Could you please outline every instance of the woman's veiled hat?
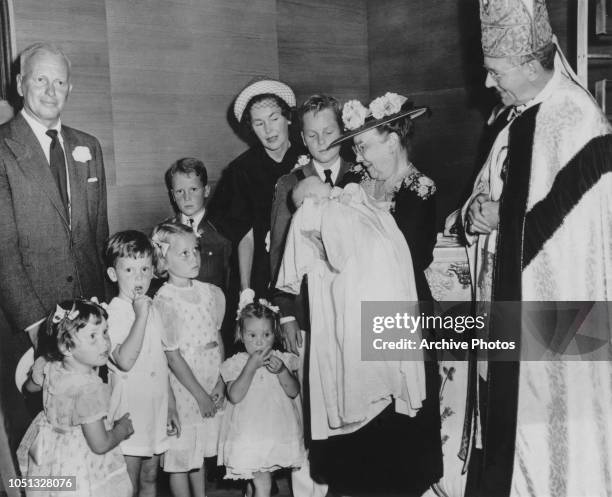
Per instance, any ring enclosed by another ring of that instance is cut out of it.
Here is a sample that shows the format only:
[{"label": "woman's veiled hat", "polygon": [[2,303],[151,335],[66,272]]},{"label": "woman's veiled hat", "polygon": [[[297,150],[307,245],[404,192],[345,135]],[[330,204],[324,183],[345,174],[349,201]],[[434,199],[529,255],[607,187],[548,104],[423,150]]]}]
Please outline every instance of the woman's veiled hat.
[{"label": "woman's veiled hat", "polygon": [[296,98],[292,89],[286,84],[280,81],[266,77],[258,77],[251,80],[239,93],[234,103],[234,114],[239,123],[241,121],[244,111],[252,98],[259,95],[267,94],[271,94],[275,95],[281,99],[291,108],[296,107]]},{"label": "woman's veiled hat", "polygon": [[343,105],[342,118],[345,131],[341,137],[335,140],[330,144],[330,148],[352,138],[357,135],[366,131],[402,118],[406,118],[414,119],[423,115],[431,113],[429,107],[414,107],[413,103],[409,101],[404,96],[388,92],[384,96],[376,98],[370,103],[368,107],[363,106],[358,100],[350,100]]},{"label": "woman's veiled hat", "polygon": [[545,0],[480,0],[480,13],[482,32],[482,48],[485,56],[498,58],[505,57],[529,55],[551,43],[553,35],[546,6]]}]

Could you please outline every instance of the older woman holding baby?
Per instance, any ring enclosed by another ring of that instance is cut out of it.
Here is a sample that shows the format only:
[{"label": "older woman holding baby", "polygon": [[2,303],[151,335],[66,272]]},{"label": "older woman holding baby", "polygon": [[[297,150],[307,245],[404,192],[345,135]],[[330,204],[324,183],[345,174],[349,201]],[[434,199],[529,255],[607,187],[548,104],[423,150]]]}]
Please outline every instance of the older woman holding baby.
[{"label": "older woman holding baby", "polygon": [[[424,272],[432,261],[436,235],[435,203],[434,196],[436,189],[434,182],[418,170],[410,161],[411,143],[414,127],[412,120],[427,113],[428,108],[415,108],[404,96],[388,93],[383,97],[376,99],[367,108],[357,101],[349,101],[343,108],[344,135],[330,146],[352,139],[358,164],[352,168],[361,178],[360,185],[368,195],[389,209],[410,250],[414,271],[415,286],[422,312],[431,313],[433,300]],[[392,404],[366,425],[353,433],[338,435],[321,440],[313,440],[310,449],[311,470],[344,494],[367,488],[420,495],[442,476],[438,365],[432,357],[425,364],[425,400],[415,417],[409,417],[393,412]],[[369,458],[364,456],[364,449],[373,451]],[[375,267],[382,261],[371,260],[371,265]]]},{"label": "older woman holding baby", "polygon": [[407,241],[412,257],[418,295],[420,301],[432,301],[432,296],[424,272],[433,260],[433,251],[436,241],[435,184],[431,179],[419,171],[411,161],[412,139],[414,132],[413,120],[429,112],[426,107],[416,108],[402,96],[391,92],[370,102],[369,108],[364,107],[359,101],[353,100],[346,103],[343,109],[344,135],[331,145],[352,139],[358,164],[356,168],[361,174],[361,185],[374,199],[388,202],[390,211]]}]

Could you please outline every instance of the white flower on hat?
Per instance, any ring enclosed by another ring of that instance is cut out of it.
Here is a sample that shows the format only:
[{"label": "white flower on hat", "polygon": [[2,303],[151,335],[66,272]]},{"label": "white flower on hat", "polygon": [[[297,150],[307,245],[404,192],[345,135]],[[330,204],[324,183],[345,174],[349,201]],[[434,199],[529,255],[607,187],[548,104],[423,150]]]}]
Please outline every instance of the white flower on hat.
[{"label": "white flower on hat", "polygon": [[372,115],[375,119],[380,119],[386,116],[389,116],[400,112],[402,106],[407,100],[407,98],[398,94],[390,92],[388,92],[384,95],[375,99],[370,103],[369,108]]},{"label": "white flower on hat", "polygon": [[350,100],[344,104],[342,115],[344,126],[347,130],[354,130],[360,127],[364,124],[365,120],[369,113],[369,110],[365,107],[357,100]]},{"label": "white flower on hat", "polygon": [[90,151],[88,147],[82,146],[78,146],[73,149],[72,155],[74,160],[80,162],[86,162],[92,159],[92,156]]}]

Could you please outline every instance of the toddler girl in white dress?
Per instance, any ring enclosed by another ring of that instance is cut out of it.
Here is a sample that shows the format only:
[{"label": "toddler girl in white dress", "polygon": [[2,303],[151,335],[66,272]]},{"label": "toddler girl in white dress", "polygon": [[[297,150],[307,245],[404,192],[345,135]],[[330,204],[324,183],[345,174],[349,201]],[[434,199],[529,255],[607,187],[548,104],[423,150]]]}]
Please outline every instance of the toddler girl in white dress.
[{"label": "toddler girl in white dress", "polygon": [[249,479],[255,491],[255,497],[266,497],[270,495],[271,472],[279,468],[298,467],[303,463],[305,454],[299,401],[295,398],[299,395],[299,384],[294,372],[298,368],[297,356],[280,351],[275,347],[280,343],[279,318],[278,311],[264,299],[241,306],[238,317],[237,340],[243,342],[247,352],[237,353],[222,364],[221,373],[227,387],[228,405],[223,419],[218,456],[219,464],[226,465],[226,478],[237,479]]}]

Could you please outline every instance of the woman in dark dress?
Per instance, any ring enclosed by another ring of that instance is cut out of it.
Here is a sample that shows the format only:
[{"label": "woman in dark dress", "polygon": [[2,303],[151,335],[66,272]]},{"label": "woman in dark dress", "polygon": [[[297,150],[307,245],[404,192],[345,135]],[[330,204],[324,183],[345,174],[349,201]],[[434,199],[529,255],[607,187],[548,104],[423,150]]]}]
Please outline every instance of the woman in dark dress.
[{"label": "woman in dark dress", "polygon": [[407,116],[366,130],[353,136],[355,154],[358,162],[367,169],[368,175],[364,175],[361,183],[366,192],[376,199],[390,202],[390,210],[410,249],[415,273],[417,291],[420,301],[432,301],[432,296],[424,272],[433,260],[433,251],[437,238],[435,203],[436,186],[433,181],[418,170],[409,159],[414,128],[413,121]]},{"label": "woman in dark dress", "polygon": [[[429,357],[425,364],[426,380],[426,399],[415,418],[397,413],[393,403],[366,425],[353,433],[313,441],[310,448],[311,467],[314,474],[329,483],[332,490],[344,494],[354,494],[364,490],[390,492],[400,492],[404,495],[420,495],[442,476],[438,366],[434,358]],[[426,108],[415,109],[400,95],[388,94],[370,103],[369,110],[356,101],[346,103],[342,112],[346,133],[331,146],[352,138],[358,163],[354,168],[364,190],[377,200],[386,202],[409,246],[412,258],[421,311],[427,313],[431,312],[433,299],[423,271],[431,264],[436,239],[434,182],[415,168],[409,159],[413,129],[413,119],[427,112]]]},{"label": "woman in dark dress", "polygon": [[225,236],[230,239],[237,250],[241,290],[250,287],[260,296],[266,296],[270,279],[269,254],[269,237],[271,210],[275,184],[280,177],[288,173],[296,164],[298,156],[304,152],[302,146],[291,144],[289,130],[296,101],[293,91],[284,83],[270,79],[259,79],[250,83],[239,93],[234,105],[234,113],[238,122],[257,138],[256,144],[233,161],[229,166],[210,206],[211,216],[216,228]]}]

